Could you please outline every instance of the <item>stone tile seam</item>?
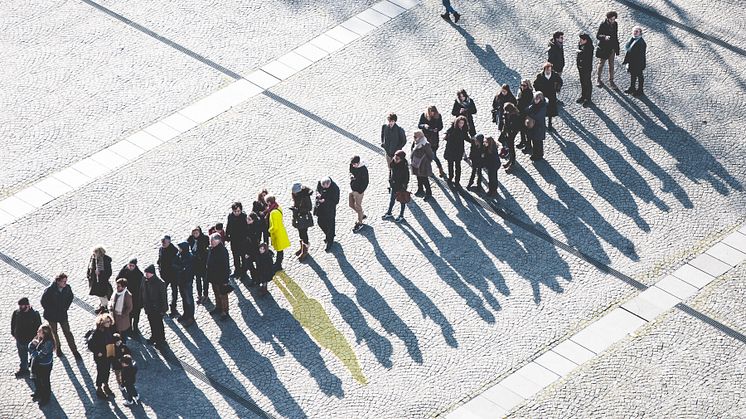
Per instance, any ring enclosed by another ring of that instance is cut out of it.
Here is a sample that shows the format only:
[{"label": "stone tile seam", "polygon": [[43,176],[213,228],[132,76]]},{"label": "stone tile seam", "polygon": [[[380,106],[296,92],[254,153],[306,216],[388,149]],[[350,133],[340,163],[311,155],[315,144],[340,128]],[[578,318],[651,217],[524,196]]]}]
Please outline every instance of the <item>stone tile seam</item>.
[{"label": "stone tile seam", "polygon": [[[19,191],[0,200],[0,229],[25,217],[60,197],[75,192],[95,180],[113,172],[136,161],[146,153],[165,143],[169,142],[181,135],[259,94],[326,57],[342,49],[393,19],[420,4],[420,0],[382,0],[285,54],[257,68],[244,78],[210,61],[208,65],[236,79],[228,85],[139,130],[127,137],[91,154],[60,170],[45,176]],[[164,42],[157,34],[90,0],[82,1],[129,25]],[[281,60],[294,53],[311,63],[300,69],[292,68]],[[322,37],[327,37],[343,46],[325,51],[313,42]],[[309,45],[324,52],[323,56],[309,58],[297,50]],[[51,193],[37,186],[46,182],[60,182],[65,186]],[[293,72],[283,77],[273,74],[266,68],[273,65],[281,66]],[[338,33],[340,28],[357,36],[341,40],[329,32]],[[354,30],[354,23],[359,20],[374,28]],[[152,134],[159,128],[161,123],[174,132],[162,134]],[[187,122],[186,126],[179,126],[171,118]],[[74,182],[67,176],[60,175],[64,172],[76,178]],[[82,166],[86,166],[89,170],[83,170]],[[372,20],[371,15],[378,18]],[[199,55],[195,53],[186,55]]]}]

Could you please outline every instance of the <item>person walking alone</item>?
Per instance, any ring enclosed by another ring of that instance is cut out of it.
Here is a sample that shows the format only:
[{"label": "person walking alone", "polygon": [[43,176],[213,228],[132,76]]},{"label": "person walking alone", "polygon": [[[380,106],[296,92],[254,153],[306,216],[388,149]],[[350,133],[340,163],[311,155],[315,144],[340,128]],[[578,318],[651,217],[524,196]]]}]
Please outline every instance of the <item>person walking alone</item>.
[{"label": "person walking alone", "polygon": [[398,116],[391,112],[387,117],[387,123],[381,126],[381,146],[385,151],[387,166],[389,166],[393,158],[395,152],[403,148],[406,143],[406,137],[404,129],[397,125]]},{"label": "person walking alone", "polygon": [[31,307],[28,298],[24,297],[18,301],[18,309],[13,312],[11,319],[11,334],[15,340],[20,363],[19,368],[15,375],[16,379],[29,375],[29,344],[35,337],[41,325],[41,317],[39,313]]},{"label": "person walking alone", "polygon": [[156,274],[155,266],[151,264],[145,269],[144,274],[145,280],[142,285],[141,290],[141,300],[143,304],[143,308],[147,316],[151,331],[151,337],[146,341],[150,344],[158,346],[165,343],[165,330],[163,321],[163,317],[166,313],[168,306],[166,291],[166,285]]},{"label": "person walking alone", "polygon": [[579,36],[579,41],[577,50],[576,65],[578,69],[581,87],[581,95],[576,101],[576,103],[582,104],[585,108],[591,105],[592,85],[593,51],[593,42],[590,36],[586,33],[581,33]]},{"label": "person walking alone", "polygon": [[43,315],[44,319],[48,321],[54,339],[57,357],[63,356],[58,333],[58,325],[61,327],[64,335],[75,359],[79,361],[83,359],[79,352],[78,352],[74,337],[71,332],[68,317],[68,311],[74,297],[71,287],[67,284],[68,278],[65,273],[60,273],[55,277],[54,281],[44,292],[41,299],[41,305],[44,310]]},{"label": "person walking alone", "polygon": [[340,197],[340,191],[338,185],[329,177],[325,177],[318,182],[316,192],[317,192],[316,201],[316,213],[320,229],[324,232],[326,245],[325,251],[330,252],[334,244],[335,233],[336,229],[336,208],[339,203]]},{"label": "person walking alone", "polygon": [[369,183],[369,173],[367,168],[359,156],[353,156],[351,160],[349,168],[350,182],[350,192],[348,201],[349,207],[355,211],[357,215],[357,220],[353,228],[354,233],[360,232],[364,225],[364,221],[367,217],[364,213],[362,206],[363,197]]},{"label": "person walking alone", "polygon": [[429,177],[432,175],[432,170],[431,163],[434,159],[434,153],[431,148],[431,144],[427,140],[422,130],[414,132],[414,141],[411,147],[411,162],[412,174],[417,178],[417,190],[414,196],[421,197],[426,201],[432,197],[431,185]]},{"label": "person walking alone", "polygon": [[442,118],[435,105],[430,105],[420,117],[418,127],[424,134],[431,147],[433,154],[433,159],[439,171],[439,175],[441,178],[445,178],[445,173],[442,165],[437,155],[437,151],[439,146],[439,133],[443,128],[443,123]]},{"label": "person walking alone", "polygon": [[206,273],[208,280],[212,285],[215,296],[215,308],[209,314],[219,314],[221,322],[229,319],[229,306],[228,291],[230,271],[230,265],[228,252],[223,243],[221,235],[213,233],[210,237],[210,248],[208,254],[206,269]]},{"label": "person walking alone", "polygon": [[598,44],[596,51],[596,57],[599,58],[597,69],[597,86],[602,88],[603,84],[601,77],[604,65],[607,61],[609,66],[609,86],[615,90],[619,90],[614,81],[615,66],[614,57],[619,55],[620,49],[618,34],[617,12],[611,11],[606,14],[606,19],[600,25],[597,32],[596,37]]},{"label": "person walking alone", "polygon": [[87,277],[89,285],[89,295],[97,296],[99,299],[99,309],[107,307],[111,296],[113,292],[113,288],[109,282],[112,272],[111,264],[112,260],[106,253],[104,247],[96,247],[92,251],[87,270]]},{"label": "person walking alone", "polygon": [[[394,158],[390,166],[389,182],[390,196],[390,200],[387,212],[382,216],[382,220],[394,220],[398,223],[404,222],[404,212],[406,203],[405,194],[408,198],[407,188],[409,181],[409,172],[408,163],[406,160],[406,154],[403,150],[399,150],[395,154]],[[397,200],[400,204],[400,213],[395,219],[392,214],[393,207]]]},{"label": "person walking alone", "polygon": [[627,70],[630,74],[630,87],[624,92],[635,96],[639,96],[644,94],[643,89],[643,81],[644,83],[643,71],[646,67],[646,43],[642,35],[642,27],[635,26],[632,32],[632,36],[625,45],[625,55],[623,64],[627,65]]},{"label": "person walking alone", "polygon": [[449,22],[451,21],[450,15],[453,14],[454,18],[454,23],[458,23],[460,19],[461,15],[452,7],[451,2],[450,0],[442,0],[442,4],[446,11],[445,13],[440,15],[443,19]]}]

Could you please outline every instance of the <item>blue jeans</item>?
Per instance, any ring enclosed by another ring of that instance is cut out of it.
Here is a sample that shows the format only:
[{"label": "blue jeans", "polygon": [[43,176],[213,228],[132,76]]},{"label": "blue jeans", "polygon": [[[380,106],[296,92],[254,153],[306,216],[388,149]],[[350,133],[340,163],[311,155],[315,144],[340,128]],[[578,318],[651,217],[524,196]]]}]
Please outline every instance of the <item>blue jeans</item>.
[{"label": "blue jeans", "polygon": [[[390,201],[389,206],[387,211],[386,214],[391,214],[393,208],[396,201],[396,193],[392,190],[391,189]],[[400,202],[400,212],[399,217],[403,217],[405,208],[405,204]]]},{"label": "blue jeans", "polygon": [[447,13],[454,14],[458,13],[457,12],[451,5],[451,4],[450,0],[442,0],[442,3],[445,8]]},{"label": "blue jeans", "polygon": [[195,310],[193,294],[193,279],[191,278],[185,281],[184,283],[179,285],[178,288],[182,299],[183,311],[184,311],[183,316],[186,319],[193,319]]},{"label": "blue jeans", "polygon": [[28,342],[24,343],[20,342],[21,341],[16,340],[18,354],[20,361],[20,365],[19,369],[22,371],[27,371],[29,367],[28,357],[29,358]]}]

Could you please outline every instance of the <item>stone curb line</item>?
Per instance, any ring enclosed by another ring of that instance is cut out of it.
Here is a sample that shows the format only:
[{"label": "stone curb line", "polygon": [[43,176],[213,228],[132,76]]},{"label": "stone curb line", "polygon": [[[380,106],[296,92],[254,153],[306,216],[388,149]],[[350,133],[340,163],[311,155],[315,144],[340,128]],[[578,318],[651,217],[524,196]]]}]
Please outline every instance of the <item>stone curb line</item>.
[{"label": "stone curb line", "polygon": [[12,223],[42,207],[60,196],[78,189],[98,178],[136,160],[142,155],[259,94],[369,33],[387,22],[419,4],[419,0],[382,0],[342,23],[328,30],[315,38],[225,87],[116,143],[93,154],[88,157],[42,179],[20,191],[0,201],[0,228]]},{"label": "stone curb line", "polygon": [[[561,378],[567,377],[573,370],[600,354],[612,345],[649,323],[665,312],[677,306],[686,312],[691,312],[682,302],[746,259],[746,223],[725,237],[701,254],[623,304],[587,326],[572,336],[509,375],[477,396],[450,412],[446,417],[450,419],[483,418],[502,417],[525,401],[531,399],[543,389]],[[743,340],[743,335],[730,329],[736,338]]]}]

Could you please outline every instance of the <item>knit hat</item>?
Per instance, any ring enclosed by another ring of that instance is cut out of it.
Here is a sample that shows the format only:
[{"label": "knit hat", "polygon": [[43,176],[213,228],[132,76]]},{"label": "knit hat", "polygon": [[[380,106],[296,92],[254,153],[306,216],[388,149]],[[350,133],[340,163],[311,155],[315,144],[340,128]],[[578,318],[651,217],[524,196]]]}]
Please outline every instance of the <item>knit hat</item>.
[{"label": "knit hat", "polygon": [[30,305],[29,299],[26,297],[22,297],[24,298],[19,299],[18,303],[19,307],[21,305]]},{"label": "knit hat", "polygon": [[291,188],[292,193],[296,194],[300,192],[302,189],[302,184],[300,183],[294,183],[292,186],[292,190]]},{"label": "knit hat", "polygon": [[144,272],[147,273],[155,274],[156,273],[155,266],[152,264],[149,265],[149,266],[145,268]]},{"label": "knit hat", "polygon": [[132,257],[129,261],[128,263],[130,264],[137,265],[138,262],[137,259],[138,258]]}]

